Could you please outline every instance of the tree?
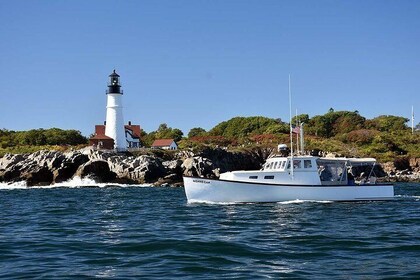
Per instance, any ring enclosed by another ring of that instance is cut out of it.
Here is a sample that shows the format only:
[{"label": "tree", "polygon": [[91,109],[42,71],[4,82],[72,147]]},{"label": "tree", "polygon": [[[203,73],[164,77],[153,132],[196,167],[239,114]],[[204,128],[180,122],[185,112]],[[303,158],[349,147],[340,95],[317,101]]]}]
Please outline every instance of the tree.
[{"label": "tree", "polygon": [[168,127],[166,123],[161,123],[163,124],[160,124],[157,130],[157,132],[163,132],[168,130]]},{"label": "tree", "polygon": [[407,125],[405,124],[410,120],[406,118],[390,115],[382,115],[372,119],[369,123],[372,129],[373,128],[378,130],[381,131],[393,132],[401,130],[405,130],[407,129]]},{"label": "tree", "polygon": [[156,138],[156,132],[150,132],[150,133],[143,135],[142,134],[141,142],[142,140],[142,145],[147,147],[148,146],[150,147]]},{"label": "tree", "polygon": [[[47,145],[72,145],[87,144],[87,138],[81,135],[80,131],[74,130],[64,130],[56,128],[52,128],[47,130],[41,129],[33,129],[28,131],[10,132],[7,137],[7,141],[9,142],[8,146],[23,145],[30,145],[34,146]],[[5,136],[0,136],[3,141]],[[1,134],[5,134],[4,132]],[[1,145],[4,146],[4,144]]]},{"label": "tree", "polygon": [[206,134],[206,130],[200,127],[195,127],[193,128],[192,128],[188,134],[188,138],[199,136],[204,136]]},{"label": "tree", "polygon": [[330,110],[329,112],[323,115],[319,116],[315,116],[308,121],[309,123],[307,131],[308,133],[323,137],[330,137],[334,136],[338,134],[346,133],[351,131],[364,128],[365,118],[361,116],[356,112],[344,111],[336,111]]},{"label": "tree", "polygon": [[[292,124],[296,125],[299,121],[299,123],[303,123],[307,124],[309,121],[309,115],[307,114],[300,114],[300,115],[292,117]],[[296,121],[297,119],[298,121],[298,122]]]},{"label": "tree", "polygon": [[158,129],[155,133],[155,139],[166,139],[171,138],[169,139],[174,139],[176,142],[181,140],[183,135],[183,132],[179,129],[176,128],[174,129],[170,127],[165,123],[159,125]]},{"label": "tree", "polygon": [[179,129],[176,128],[172,130],[171,134],[171,138],[173,138],[175,142],[177,142],[181,140],[183,136],[183,132]]},{"label": "tree", "polygon": [[209,131],[209,135],[214,136],[222,136],[230,138],[243,138],[252,135],[264,134],[273,133],[286,133],[289,131],[288,126],[284,123],[281,122],[280,124],[278,120],[260,116],[256,116],[252,117],[236,117],[224,122],[222,122],[217,125]]}]

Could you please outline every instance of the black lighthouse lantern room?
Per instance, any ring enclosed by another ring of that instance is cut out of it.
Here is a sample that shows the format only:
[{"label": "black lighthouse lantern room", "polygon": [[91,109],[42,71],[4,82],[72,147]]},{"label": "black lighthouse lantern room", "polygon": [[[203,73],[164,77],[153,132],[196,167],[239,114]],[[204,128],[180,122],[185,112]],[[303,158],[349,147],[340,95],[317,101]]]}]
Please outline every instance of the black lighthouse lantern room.
[{"label": "black lighthouse lantern room", "polygon": [[107,94],[123,94],[122,90],[121,92],[121,87],[119,79],[120,77],[116,72],[114,68],[112,75],[111,73],[109,76],[109,81]]}]

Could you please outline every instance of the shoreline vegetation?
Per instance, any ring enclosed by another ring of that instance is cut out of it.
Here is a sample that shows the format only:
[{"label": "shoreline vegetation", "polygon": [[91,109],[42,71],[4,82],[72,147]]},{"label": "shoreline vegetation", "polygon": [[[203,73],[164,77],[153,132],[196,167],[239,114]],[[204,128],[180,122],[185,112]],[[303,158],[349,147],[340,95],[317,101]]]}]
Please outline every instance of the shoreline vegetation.
[{"label": "shoreline vegetation", "polygon": [[[142,131],[141,140],[144,148],[135,151],[119,154],[109,151],[97,151],[87,146],[87,139],[78,130],[40,129],[18,132],[0,129],[0,182],[26,181],[27,185],[46,185],[63,182],[76,176],[93,178],[98,182],[109,182],[163,185],[182,185],[182,175],[210,177],[217,178],[219,174],[226,171],[259,169],[267,157],[276,150],[278,143],[289,143],[289,124],[279,119],[257,117],[236,117],[220,123],[208,131],[200,127],[192,128],[185,138],[181,130],[161,124],[156,131],[148,133]],[[414,134],[406,124],[408,119],[396,116],[381,116],[371,119],[364,118],[358,112],[338,111],[331,109],[325,114],[310,118],[306,113],[292,118],[292,123],[298,125],[304,122],[305,138],[305,150],[313,154],[324,156],[369,157],[376,158],[380,165],[383,181],[420,181],[420,123],[416,127]],[[178,142],[180,150],[175,151],[156,150],[149,148],[154,139],[171,138]]]}]

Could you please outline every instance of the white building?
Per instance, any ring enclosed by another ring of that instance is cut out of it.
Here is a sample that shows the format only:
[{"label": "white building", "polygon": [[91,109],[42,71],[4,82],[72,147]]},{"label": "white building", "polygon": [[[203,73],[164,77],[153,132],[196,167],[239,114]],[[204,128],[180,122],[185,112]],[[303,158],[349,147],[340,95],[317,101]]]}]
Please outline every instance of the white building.
[{"label": "white building", "polygon": [[120,151],[125,151],[127,147],[127,143],[126,139],[123,115],[122,96],[123,94],[119,80],[119,76],[114,69],[114,71],[110,76],[110,81],[108,85],[107,96],[106,126],[105,135],[113,139],[114,141],[114,148]]},{"label": "white building", "polygon": [[128,125],[125,125],[125,133],[127,144],[127,148],[140,148],[141,146],[140,140],[141,130],[140,125],[132,125],[130,120],[128,123]]},{"label": "white building", "polygon": [[154,141],[151,147],[154,148],[158,148],[168,150],[177,150],[178,147],[176,143],[173,139],[158,139]]},{"label": "white building", "polygon": [[109,75],[110,80],[108,85],[107,96],[107,103],[106,120],[103,125],[96,125],[94,135],[89,140],[89,144],[93,147],[100,149],[123,151],[130,149],[137,149],[141,147],[140,136],[141,138],[141,130],[140,125],[132,125],[130,120],[127,125],[124,125],[122,99],[123,92],[122,92],[118,74],[114,69],[113,74]]}]

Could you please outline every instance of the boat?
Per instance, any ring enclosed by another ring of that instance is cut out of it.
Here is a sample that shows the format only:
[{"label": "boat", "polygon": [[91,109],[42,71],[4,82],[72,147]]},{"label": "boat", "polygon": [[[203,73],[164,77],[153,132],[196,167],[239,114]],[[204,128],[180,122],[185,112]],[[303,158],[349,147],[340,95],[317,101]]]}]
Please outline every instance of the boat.
[{"label": "boat", "polygon": [[[331,158],[306,155],[304,148],[303,123],[293,128],[292,123],[291,85],[289,76],[290,145],[290,151],[285,144],[278,145],[277,153],[268,158],[261,170],[251,171],[236,171],[221,173],[219,179],[183,176],[185,192],[188,202],[242,203],[253,202],[277,202],[298,200],[321,201],[356,201],[389,200],[394,199],[394,188],[392,184],[378,183],[374,171],[376,160],[372,158]],[[293,151],[293,132],[300,136],[300,149],[296,147],[297,155]],[[358,174],[353,174],[358,168],[366,171]],[[353,179],[355,175],[360,179],[357,181]],[[367,169],[370,165],[371,169]]]},{"label": "boat", "polygon": [[[374,170],[377,161],[372,158],[329,158],[306,155],[294,156],[281,156],[275,155],[267,159],[261,170],[247,171],[234,171],[222,173],[219,179],[183,176],[186,197],[189,203],[201,202],[220,203],[280,202],[297,200],[310,201],[359,201],[390,200],[394,199],[394,188],[392,184],[382,183],[377,182]],[[352,172],[356,170],[366,170],[358,180],[354,180]]]}]

